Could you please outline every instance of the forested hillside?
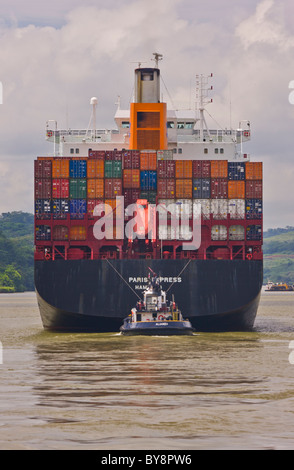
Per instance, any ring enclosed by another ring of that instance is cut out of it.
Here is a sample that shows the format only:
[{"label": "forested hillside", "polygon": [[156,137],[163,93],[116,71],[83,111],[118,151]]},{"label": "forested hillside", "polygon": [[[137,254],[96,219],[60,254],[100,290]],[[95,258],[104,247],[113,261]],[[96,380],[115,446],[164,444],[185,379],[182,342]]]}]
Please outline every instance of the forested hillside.
[{"label": "forested hillside", "polygon": [[[33,251],[34,239],[33,235],[34,227],[34,217],[31,213],[17,212],[11,212],[0,214],[0,292],[17,292],[21,291],[34,290],[33,265]],[[269,280],[273,282],[280,282],[282,281],[294,284],[294,226],[288,226],[284,228],[269,229],[264,234],[264,284]]]},{"label": "forested hillside", "polygon": [[264,255],[264,282],[270,281],[275,282],[287,282],[294,285],[294,227],[288,226],[285,228],[270,229],[264,233],[264,243],[263,247]]},{"label": "forested hillside", "polygon": [[0,217],[0,292],[17,292],[21,291],[34,290],[33,273],[33,242],[34,218],[32,214],[20,212],[3,213]]}]

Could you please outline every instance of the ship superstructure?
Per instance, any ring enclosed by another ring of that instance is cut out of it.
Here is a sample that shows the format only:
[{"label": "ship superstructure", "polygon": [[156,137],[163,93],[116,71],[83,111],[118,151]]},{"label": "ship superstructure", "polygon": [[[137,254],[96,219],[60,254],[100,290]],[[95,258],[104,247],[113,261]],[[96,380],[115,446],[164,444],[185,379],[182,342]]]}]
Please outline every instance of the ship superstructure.
[{"label": "ship superstructure", "polygon": [[[47,122],[46,136],[54,145],[54,156],[38,158],[35,163],[35,281],[44,327],[59,329],[94,329],[98,331],[117,331],[122,318],[146,286],[145,267],[150,267],[159,274],[164,285],[175,293],[192,324],[198,329],[231,329],[251,327],[254,323],[262,281],[262,166],[260,162],[251,162],[248,154],[243,153],[243,144],[250,139],[250,121],[241,121],[238,129],[208,129],[205,117],[210,77],[196,76],[197,109],[185,111],[168,110],[166,103],[160,102],[160,71],[158,67],[159,54],[155,54],[156,68],[136,68],[135,73],[135,96],[129,110],[121,110],[119,105],[115,116],[116,130],[97,130],[95,118],[97,99],[91,98],[92,112],[91,126],[84,130],[58,130],[56,122]],[[198,237],[195,242],[196,228]]]}]

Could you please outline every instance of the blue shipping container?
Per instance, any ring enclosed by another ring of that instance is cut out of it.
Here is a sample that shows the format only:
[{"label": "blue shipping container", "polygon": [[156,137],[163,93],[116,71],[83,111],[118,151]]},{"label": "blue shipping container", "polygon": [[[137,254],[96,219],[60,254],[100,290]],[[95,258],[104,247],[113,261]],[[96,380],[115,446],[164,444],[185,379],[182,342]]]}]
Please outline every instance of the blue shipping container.
[{"label": "blue shipping container", "polygon": [[36,228],[36,240],[39,241],[50,241],[51,239],[51,230],[50,226],[42,225],[37,225]]},{"label": "blue shipping container", "polygon": [[245,163],[243,162],[228,162],[228,179],[231,180],[245,180]]},{"label": "blue shipping container", "polygon": [[193,194],[193,198],[202,199],[209,199],[211,194],[210,189],[210,179],[206,178],[194,178],[193,181],[193,188],[192,186]]},{"label": "blue shipping container", "polygon": [[262,199],[247,199],[245,203],[246,217],[246,219],[261,219],[262,217]]},{"label": "blue shipping container", "polygon": [[71,219],[84,219],[87,209],[87,203],[86,199],[74,199],[70,200],[70,215]]},{"label": "blue shipping container", "polygon": [[51,200],[49,199],[37,199],[35,202],[35,214],[37,219],[50,219],[51,217]]},{"label": "blue shipping container", "polygon": [[87,174],[87,161],[85,160],[70,160],[69,170],[70,172],[70,177],[73,178],[86,178]]},{"label": "blue shipping container", "polygon": [[157,189],[157,171],[146,170],[140,172],[140,187],[142,190],[149,191],[153,191]]},{"label": "blue shipping container", "polygon": [[69,213],[69,200],[67,199],[54,199],[52,203],[52,207],[53,217],[55,219],[64,219],[66,218],[68,213]]},{"label": "blue shipping container", "polygon": [[249,241],[260,241],[262,237],[262,229],[261,225],[251,225],[247,227],[246,232],[246,239]]}]

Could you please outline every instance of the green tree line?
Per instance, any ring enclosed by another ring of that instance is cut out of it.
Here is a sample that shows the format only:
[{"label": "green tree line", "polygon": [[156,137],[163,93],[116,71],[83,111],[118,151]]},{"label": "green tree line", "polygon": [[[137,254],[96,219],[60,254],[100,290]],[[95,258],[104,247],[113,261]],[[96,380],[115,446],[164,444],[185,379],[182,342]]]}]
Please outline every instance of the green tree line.
[{"label": "green tree line", "polygon": [[[34,290],[34,223],[34,218],[33,214],[17,211],[0,214],[0,292],[13,292],[30,291]],[[294,259],[288,255],[294,255],[294,226],[287,226],[283,228],[268,229],[264,234],[264,242],[263,249],[265,257],[264,262],[264,279],[266,283],[269,280],[276,282],[284,281],[294,283]]]},{"label": "green tree line", "polygon": [[33,253],[34,249],[33,242],[34,218],[32,214],[22,212],[13,212],[3,213],[0,217],[0,292],[13,292],[30,291],[34,290],[33,271]]}]

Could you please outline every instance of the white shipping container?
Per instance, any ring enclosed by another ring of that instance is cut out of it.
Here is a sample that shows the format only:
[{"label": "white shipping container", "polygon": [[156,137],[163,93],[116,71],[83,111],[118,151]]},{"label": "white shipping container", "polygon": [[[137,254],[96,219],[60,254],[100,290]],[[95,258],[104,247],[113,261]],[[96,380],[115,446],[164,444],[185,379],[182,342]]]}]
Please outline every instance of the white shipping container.
[{"label": "white shipping container", "polygon": [[157,160],[173,160],[173,150],[158,150],[157,153]]},{"label": "white shipping container", "polygon": [[234,225],[229,228],[229,240],[244,240],[245,238],[245,231],[243,226],[238,225]]},{"label": "white shipping container", "polygon": [[191,240],[192,238],[192,228],[187,225],[183,225],[185,226],[180,226],[179,239],[180,240]]},{"label": "white shipping container", "polygon": [[213,214],[213,218],[216,219],[227,219],[228,209],[228,200],[226,199],[212,199],[211,202],[211,213]]},{"label": "white shipping container", "polygon": [[173,213],[169,212],[169,206],[172,211],[175,211],[175,199],[159,199],[158,201],[158,205],[157,210],[160,218],[164,218],[167,217],[167,220],[170,220]]},{"label": "white shipping container", "polygon": [[243,199],[230,199],[228,202],[228,211],[232,219],[244,219],[245,217],[245,200]]},{"label": "white shipping container", "polygon": [[213,225],[211,229],[211,239],[215,241],[220,240],[226,240],[227,238],[227,230],[226,226],[220,225]]},{"label": "white shipping container", "polygon": [[193,215],[197,215],[198,214],[197,209],[197,207],[200,203],[201,207],[201,216],[202,214],[204,219],[210,219],[211,203],[209,199],[196,199],[198,200],[193,200]]},{"label": "white shipping container", "polygon": [[162,240],[178,240],[179,238],[179,228],[177,227],[173,227],[169,225],[159,225],[158,229],[159,239]]},{"label": "white shipping container", "polygon": [[179,218],[181,217],[192,218],[192,216],[193,204],[192,199],[177,199],[175,200],[176,206],[176,213]]}]

